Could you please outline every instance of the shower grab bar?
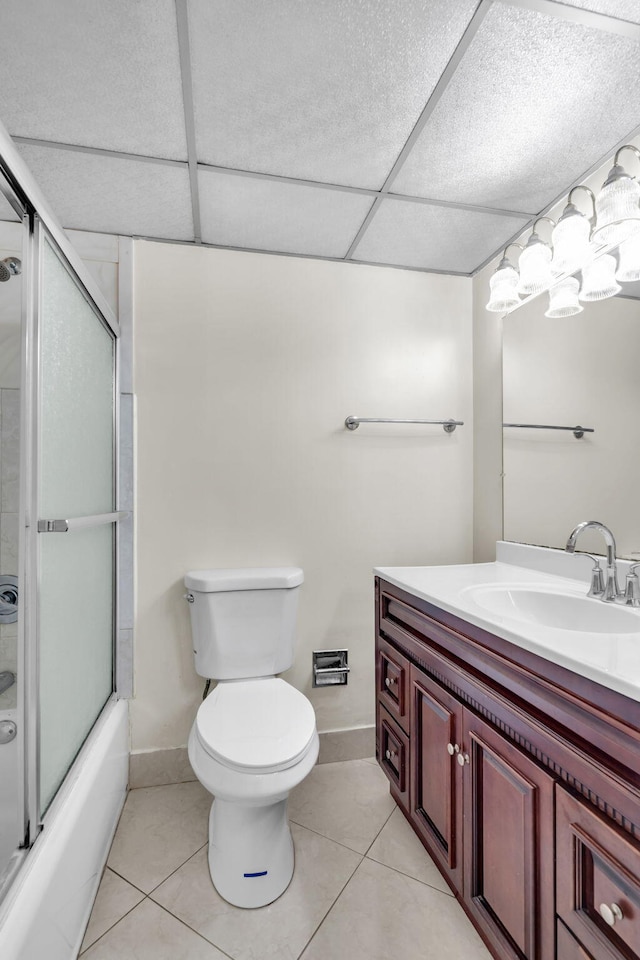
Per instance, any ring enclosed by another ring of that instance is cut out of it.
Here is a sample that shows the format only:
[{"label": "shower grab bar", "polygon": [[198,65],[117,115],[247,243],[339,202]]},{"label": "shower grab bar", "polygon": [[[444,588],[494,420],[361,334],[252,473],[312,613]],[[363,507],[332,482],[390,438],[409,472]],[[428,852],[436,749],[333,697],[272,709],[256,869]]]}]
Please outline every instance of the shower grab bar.
[{"label": "shower grab bar", "polygon": [[43,519],[38,521],[36,530],[40,533],[64,533],[76,530],[115,522],[126,518],[130,515],[128,511],[120,511],[109,513],[69,519]]},{"label": "shower grab bar", "polygon": [[579,425],[573,426],[564,426],[541,424],[513,423],[503,423],[503,428],[513,428],[536,429],[571,431],[576,439],[581,439],[585,433],[595,433],[594,428],[583,427]]},{"label": "shower grab bar", "polygon": [[353,430],[357,429],[360,423],[386,423],[409,424],[421,424],[442,425],[445,432],[451,433],[459,426],[465,425],[463,421],[453,419],[443,420],[415,419],[372,418],[366,418],[354,416],[348,416],[345,420],[345,425],[349,430]]}]

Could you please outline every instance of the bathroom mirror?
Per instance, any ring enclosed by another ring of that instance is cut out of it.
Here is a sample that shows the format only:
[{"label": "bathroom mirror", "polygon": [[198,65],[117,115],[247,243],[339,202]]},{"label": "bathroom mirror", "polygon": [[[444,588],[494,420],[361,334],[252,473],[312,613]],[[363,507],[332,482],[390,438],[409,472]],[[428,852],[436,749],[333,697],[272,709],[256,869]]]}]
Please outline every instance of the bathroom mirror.
[{"label": "bathroom mirror", "polygon": [[[635,298],[639,284],[625,284],[622,293],[613,298],[583,304],[584,311],[568,318],[551,319],[544,316],[549,297],[542,295],[503,319],[503,418],[505,423],[567,427],[580,426],[593,429],[577,439],[572,430],[539,429],[532,427],[504,427],[503,436],[504,539],[563,548],[573,527],[582,520],[597,519],[614,531],[620,557],[640,558],[640,510],[638,502],[638,478],[640,474],[640,300]],[[579,549],[603,553],[604,547],[600,536],[589,533],[580,542]]]}]

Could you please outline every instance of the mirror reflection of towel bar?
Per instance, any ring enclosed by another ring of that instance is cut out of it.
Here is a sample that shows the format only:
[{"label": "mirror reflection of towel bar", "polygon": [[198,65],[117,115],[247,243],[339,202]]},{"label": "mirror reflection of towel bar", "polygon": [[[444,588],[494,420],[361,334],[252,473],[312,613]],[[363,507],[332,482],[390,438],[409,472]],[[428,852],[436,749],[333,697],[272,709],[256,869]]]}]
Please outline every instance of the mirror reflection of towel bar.
[{"label": "mirror reflection of towel bar", "polygon": [[564,426],[540,424],[514,423],[503,423],[504,428],[542,429],[547,430],[571,431],[576,439],[581,439],[585,433],[595,433],[594,428],[583,427],[579,425],[573,426]]},{"label": "mirror reflection of towel bar", "polygon": [[350,416],[345,419],[345,425],[349,430],[353,430],[357,429],[360,423],[385,423],[408,424],[421,424],[442,425],[445,432],[452,433],[456,427],[464,425],[463,421],[451,419],[445,420],[410,419],[376,418],[366,418]]}]

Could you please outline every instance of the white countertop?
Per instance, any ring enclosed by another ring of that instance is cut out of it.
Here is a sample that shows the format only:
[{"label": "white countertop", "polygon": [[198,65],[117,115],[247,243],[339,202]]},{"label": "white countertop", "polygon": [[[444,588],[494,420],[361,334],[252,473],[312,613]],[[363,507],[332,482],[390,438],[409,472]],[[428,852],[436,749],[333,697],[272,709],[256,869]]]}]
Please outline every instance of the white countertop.
[{"label": "white countertop", "polygon": [[[531,623],[489,612],[473,600],[471,588],[478,586],[505,585],[549,589],[584,597],[588,588],[584,582],[505,562],[475,564],[414,567],[378,567],[374,570],[377,575],[411,594],[521,647],[640,702],[640,608],[629,612],[638,616],[638,633],[591,633],[583,631],[553,628],[537,623]],[[600,599],[585,599],[588,604],[602,604]]]}]

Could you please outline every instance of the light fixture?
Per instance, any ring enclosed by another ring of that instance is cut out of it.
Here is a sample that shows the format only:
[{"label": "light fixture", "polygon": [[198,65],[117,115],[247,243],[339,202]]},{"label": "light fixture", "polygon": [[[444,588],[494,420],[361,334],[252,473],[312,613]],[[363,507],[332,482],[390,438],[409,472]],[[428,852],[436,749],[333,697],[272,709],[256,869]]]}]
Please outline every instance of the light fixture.
[{"label": "light fixture", "polygon": [[504,313],[512,309],[521,302],[517,292],[519,276],[518,270],[507,257],[507,250],[512,246],[517,246],[522,252],[523,246],[517,243],[512,243],[505,248],[502,259],[490,279],[490,297],[485,309],[491,312]]},{"label": "light fixture", "polygon": [[[580,185],[575,187],[570,191],[567,204],[552,233],[553,255],[551,270],[556,276],[576,272],[589,259],[591,230],[595,222],[595,207],[596,201],[593,192],[586,186]],[[593,215],[590,219],[578,209],[572,201],[573,196],[577,190],[587,191],[592,203]]]},{"label": "light fixture", "polygon": [[548,287],[553,279],[551,270],[552,254],[551,246],[541,238],[537,232],[537,227],[540,222],[545,220],[555,226],[555,222],[547,217],[540,217],[534,222],[533,231],[519,259],[520,278],[518,286],[518,293],[525,296],[539,293]]},{"label": "light fixture", "polygon": [[597,301],[613,296],[622,289],[616,281],[616,259],[610,254],[605,254],[593,260],[582,269],[582,283],[578,298],[582,301]]},{"label": "light fixture", "polygon": [[619,245],[618,253],[618,268],[616,272],[616,279],[620,282],[631,282],[640,280],[640,234],[636,234]]},{"label": "light fixture", "polygon": [[563,318],[571,316],[583,311],[583,308],[578,299],[578,294],[580,285],[578,280],[573,277],[568,277],[560,281],[549,290],[549,306],[544,315],[549,318]]},{"label": "light fixture", "polygon": [[614,164],[596,200],[596,226],[593,233],[593,239],[601,244],[611,244],[620,243],[640,230],[640,185],[637,179],[630,176],[618,162],[621,151],[632,150],[640,161],[640,151],[630,143],[619,148],[614,157]]}]

